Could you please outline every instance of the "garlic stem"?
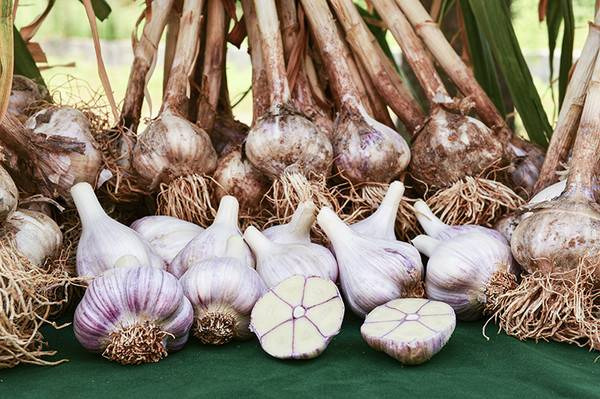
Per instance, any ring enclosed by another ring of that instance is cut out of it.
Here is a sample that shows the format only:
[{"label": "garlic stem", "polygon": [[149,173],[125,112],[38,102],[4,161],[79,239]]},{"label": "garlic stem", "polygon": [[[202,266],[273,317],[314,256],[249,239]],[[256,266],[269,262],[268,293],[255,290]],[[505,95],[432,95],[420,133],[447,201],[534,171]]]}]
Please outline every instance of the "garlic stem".
[{"label": "garlic stem", "polygon": [[100,218],[107,217],[106,213],[99,202],[91,185],[85,181],[74,185],[70,190],[73,201],[76,207],[81,220],[82,227],[90,226]]},{"label": "garlic stem", "polygon": [[227,240],[226,253],[226,257],[229,257],[237,259],[244,263],[246,258],[246,249],[243,238],[237,235],[236,236],[232,236]]},{"label": "garlic stem", "polygon": [[260,253],[266,253],[272,248],[274,244],[263,234],[259,230],[253,226],[249,226],[244,233],[244,238],[252,250],[255,254]]},{"label": "garlic stem", "polygon": [[238,222],[239,204],[236,198],[232,196],[227,195],[222,197],[218,208],[217,213],[214,219],[214,223],[221,223],[229,225],[238,226]]},{"label": "garlic stem", "polygon": [[299,204],[297,209],[294,213],[289,223],[290,229],[288,234],[290,234],[301,239],[303,239],[309,235],[313,224],[315,219],[315,212],[316,208],[315,204],[311,201],[306,201]]},{"label": "garlic stem", "polygon": [[399,181],[393,181],[390,185],[382,201],[376,211],[368,217],[350,226],[355,231],[362,234],[369,233],[373,230],[372,226],[376,226],[378,232],[381,237],[395,237],[395,224],[398,208],[403,197],[405,189],[404,184]]},{"label": "garlic stem", "polygon": [[351,228],[342,221],[330,207],[323,207],[318,214],[317,218],[317,222],[329,239],[333,242],[338,241],[341,245],[349,240],[345,240],[341,237],[355,234],[354,233]]},{"label": "garlic stem", "polygon": [[436,248],[441,242],[441,241],[429,236],[425,235],[419,235],[411,240],[412,243],[418,250],[420,252],[430,258],[434,252]]},{"label": "garlic stem", "polygon": [[427,235],[436,237],[442,231],[448,227],[448,226],[439,219],[431,210],[425,201],[419,199],[415,202],[414,207],[415,212],[417,219]]}]

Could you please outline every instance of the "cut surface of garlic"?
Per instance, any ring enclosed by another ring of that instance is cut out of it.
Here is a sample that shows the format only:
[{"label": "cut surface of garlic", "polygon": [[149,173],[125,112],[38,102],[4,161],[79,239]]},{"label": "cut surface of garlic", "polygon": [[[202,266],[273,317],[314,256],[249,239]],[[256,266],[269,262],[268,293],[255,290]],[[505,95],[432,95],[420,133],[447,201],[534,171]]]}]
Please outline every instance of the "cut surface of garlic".
[{"label": "cut surface of garlic", "polygon": [[456,318],[453,309],[445,303],[427,299],[413,298],[405,298],[393,300],[376,308],[368,314],[361,328],[361,334],[363,338],[372,348],[385,353],[406,365],[416,365],[426,362],[443,348],[450,338],[455,328]]},{"label": "cut surface of garlic", "polygon": [[320,355],[326,348],[331,339],[339,333],[344,314],[344,305],[336,286],[332,281],[317,277],[292,276],[274,287],[258,300],[252,311],[251,317],[250,330],[256,334],[264,351],[274,357],[282,359],[309,359]]}]

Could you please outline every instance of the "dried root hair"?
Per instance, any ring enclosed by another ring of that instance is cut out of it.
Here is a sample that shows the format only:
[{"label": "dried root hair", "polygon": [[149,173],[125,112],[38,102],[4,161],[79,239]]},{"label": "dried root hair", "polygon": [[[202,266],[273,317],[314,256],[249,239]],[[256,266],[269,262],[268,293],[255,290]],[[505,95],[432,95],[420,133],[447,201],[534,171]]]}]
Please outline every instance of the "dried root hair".
[{"label": "dried root hair", "polygon": [[184,220],[195,223],[201,226],[206,227],[211,224],[216,214],[216,210],[213,206],[211,201],[213,188],[212,179],[208,176],[196,174],[180,176],[168,183],[161,183],[157,200],[157,214],[171,216]]},{"label": "dried root hair", "polygon": [[103,357],[117,362],[124,365],[136,365],[146,363],[154,363],[159,361],[168,355],[165,345],[166,337],[175,338],[172,334],[161,330],[160,328],[150,321],[144,321],[131,326],[119,329],[110,334],[110,341],[102,354]]}]

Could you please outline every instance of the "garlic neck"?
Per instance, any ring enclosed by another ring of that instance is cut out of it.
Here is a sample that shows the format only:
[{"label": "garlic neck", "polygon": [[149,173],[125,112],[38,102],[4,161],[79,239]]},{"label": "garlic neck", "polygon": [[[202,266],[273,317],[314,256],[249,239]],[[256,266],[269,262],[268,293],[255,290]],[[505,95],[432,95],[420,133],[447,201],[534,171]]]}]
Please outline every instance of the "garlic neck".
[{"label": "garlic neck", "polygon": [[83,227],[89,225],[102,218],[108,217],[98,200],[91,185],[85,182],[84,182],[73,185],[70,191],[73,201],[76,207]]},{"label": "garlic neck", "polygon": [[263,254],[270,251],[274,248],[275,244],[257,229],[252,225],[245,230],[244,234],[244,238],[252,250],[256,255]]},{"label": "garlic neck", "polygon": [[413,245],[417,248],[417,250],[428,257],[430,258],[435,251],[436,247],[440,244],[441,241],[426,235],[419,235],[411,240]]},{"label": "garlic neck", "polygon": [[422,200],[417,200],[414,206],[415,212],[417,219],[427,235],[435,237],[449,226],[444,223],[434,214],[426,203]]},{"label": "garlic neck", "polygon": [[116,268],[136,267],[141,266],[141,264],[139,260],[136,256],[130,255],[124,255],[119,258],[118,258],[113,267]]},{"label": "garlic neck", "polygon": [[355,227],[359,227],[359,229],[365,226],[365,225],[372,226],[371,231],[383,232],[385,234],[378,234],[378,236],[389,237],[395,237],[395,223],[398,209],[404,193],[405,188],[403,183],[394,180],[390,185],[381,203],[376,211],[371,215],[365,219],[354,224]]},{"label": "garlic neck", "polygon": [[236,198],[232,196],[223,196],[220,202],[218,210],[213,223],[217,224],[217,223],[230,225],[238,227],[238,220],[239,204]]},{"label": "garlic neck", "polygon": [[306,238],[310,235],[310,230],[315,220],[315,211],[316,207],[312,201],[308,201],[300,204],[294,213],[288,225],[289,227],[289,234],[295,237],[299,240],[302,240]]},{"label": "garlic neck", "polygon": [[246,258],[246,254],[244,246],[245,246],[243,238],[240,236],[236,235],[231,237],[227,240],[226,251],[226,256],[229,257],[234,258],[240,261],[245,262]]},{"label": "garlic neck", "polygon": [[323,207],[317,217],[317,222],[323,230],[332,243],[340,243],[344,241],[343,237],[353,236],[355,234],[350,227],[343,222],[335,213],[334,211],[327,207]]}]

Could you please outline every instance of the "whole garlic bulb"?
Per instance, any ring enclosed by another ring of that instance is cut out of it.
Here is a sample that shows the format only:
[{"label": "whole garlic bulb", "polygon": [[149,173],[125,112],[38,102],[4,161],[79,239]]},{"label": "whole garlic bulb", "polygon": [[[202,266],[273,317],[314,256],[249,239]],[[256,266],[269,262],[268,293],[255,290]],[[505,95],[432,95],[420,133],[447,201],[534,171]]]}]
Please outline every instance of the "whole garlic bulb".
[{"label": "whole garlic bulb", "polygon": [[[168,270],[173,274],[179,278],[191,267],[203,260],[214,257],[223,257],[226,253],[227,242],[231,236],[241,236],[238,223],[238,217],[239,207],[237,199],[231,196],[223,196],[220,202],[218,210],[213,223],[188,243],[173,260],[170,264]],[[250,267],[254,267],[254,258],[249,248],[244,244],[244,264]]]},{"label": "whole garlic bulb", "polygon": [[427,272],[425,278],[425,288],[428,298],[447,303],[454,309],[459,320],[476,320],[482,316],[491,295],[504,292],[505,288],[510,288],[516,280],[514,277],[516,270],[509,245],[496,239],[491,236],[477,232],[470,232],[453,237],[444,241],[438,240],[428,236],[422,235],[416,237],[412,240],[414,245],[429,258],[427,265]]},{"label": "whole garlic bulb", "polygon": [[256,256],[256,270],[269,289],[292,275],[311,276],[317,276],[336,281],[338,276],[338,268],[335,258],[328,249],[317,244],[300,242],[284,244],[273,241],[268,238],[253,226],[249,226],[244,233],[244,238]]},{"label": "whole garlic bulb", "polygon": [[167,356],[168,352],[181,349],[188,339],[189,330],[193,321],[193,310],[189,301],[184,295],[181,285],[175,277],[160,269],[146,266],[132,266],[115,268],[93,280],[87,289],[75,312],[73,323],[75,336],[82,346],[88,350],[100,353],[106,358],[125,365],[157,362]]},{"label": "whole garlic bulb", "polygon": [[380,239],[396,241],[395,228],[395,224],[397,212],[405,190],[403,183],[399,181],[395,181],[390,184],[386,193],[381,203],[376,211],[368,217],[351,225],[350,228],[355,232],[362,235]]},{"label": "whole garlic bulb", "polygon": [[244,339],[249,338],[251,334],[249,329],[250,313],[254,305],[267,289],[255,270],[244,264],[245,245],[241,236],[231,236],[227,242],[227,249],[224,257],[215,257],[201,261],[187,270],[180,280],[184,293],[191,303],[194,309],[195,321],[193,328],[193,333],[202,343],[219,345],[224,344],[233,339]]},{"label": "whole garlic bulb", "polygon": [[18,190],[13,180],[9,174],[4,168],[0,166],[0,224],[4,222],[15,210],[17,206],[18,202],[19,196]]},{"label": "whole garlic bulb", "polygon": [[96,197],[92,186],[87,183],[78,183],[71,188],[71,194],[81,220],[82,230],[77,249],[76,261],[77,267],[77,274],[82,277],[96,277],[105,271],[114,267],[116,261],[124,255],[134,255],[142,264],[158,268],[165,268],[165,262],[152,249],[146,240],[139,234],[130,228],[109,217],[105,212]]},{"label": "whole garlic bulb", "polygon": [[147,216],[133,222],[130,227],[141,235],[150,245],[155,252],[167,263],[171,263],[175,257],[190,241],[205,229],[193,223],[189,222],[174,217],[159,215],[155,216]]},{"label": "whole garlic bulb", "polygon": [[46,89],[32,80],[24,76],[18,75],[14,75],[13,77],[7,112],[22,120],[22,121],[28,117],[28,113],[30,107],[42,101],[43,99],[49,95]]},{"label": "whole garlic bulb", "polygon": [[264,236],[276,243],[286,244],[291,243],[310,243],[310,230],[316,218],[316,205],[311,201],[306,201],[298,204],[298,205],[289,222],[285,224],[271,226],[263,231]]},{"label": "whole garlic bulb", "polygon": [[364,236],[355,232],[341,220],[330,208],[324,207],[317,216],[317,222],[329,239],[334,249],[339,268],[342,291],[352,310],[358,315],[363,317],[376,307],[396,298],[414,295],[413,290],[418,290],[422,281],[423,268],[420,255],[412,245],[399,241],[395,241]]},{"label": "whole garlic bulb", "polygon": [[52,218],[40,212],[22,209],[17,209],[7,221],[7,227],[10,231],[14,231],[14,237],[16,246],[19,252],[31,261],[35,266],[42,266],[47,258],[51,257],[58,251],[62,244],[62,233],[59,227]]}]

